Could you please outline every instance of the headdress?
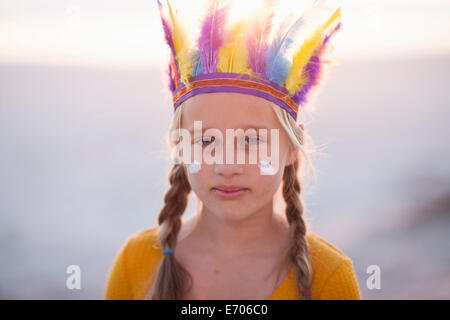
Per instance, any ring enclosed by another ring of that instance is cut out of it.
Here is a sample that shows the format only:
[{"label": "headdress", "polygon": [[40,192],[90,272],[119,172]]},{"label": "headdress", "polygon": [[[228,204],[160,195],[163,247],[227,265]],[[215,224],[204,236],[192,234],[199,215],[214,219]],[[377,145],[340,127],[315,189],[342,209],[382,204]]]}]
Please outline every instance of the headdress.
[{"label": "headdress", "polygon": [[339,8],[332,12],[324,5],[323,0],[317,0],[299,17],[294,14],[284,17],[277,15],[277,1],[267,0],[248,17],[232,21],[229,13],[234,1],[208,0],[208,7],[205,15],[201,21],[198,39],[192,41],[188,35],[194,33],[191,27],[188,31],[167,1],[165,6],[157,0],[159,8],[166,41],[170,48],[171,57],[168,69],[169,81],[169,88],[173,95],[173,101],[175,109],[184,101],[198,94],[214,92],[238,92],[257,96],[273,102],[288,112],[296,120],[299,106],[303,106],[311,88],[318,85],[324,64],[329,62],[323,59],[323,54],[331,36],[341,27],[341,13]]}]

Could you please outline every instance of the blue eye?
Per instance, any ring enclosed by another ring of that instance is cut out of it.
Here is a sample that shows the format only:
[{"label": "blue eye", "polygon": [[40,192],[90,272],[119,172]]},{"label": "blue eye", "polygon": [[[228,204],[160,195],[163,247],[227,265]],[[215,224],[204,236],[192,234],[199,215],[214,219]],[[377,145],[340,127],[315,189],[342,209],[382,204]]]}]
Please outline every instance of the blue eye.
[{"label": "blue eye", "polygon": [[245,137],[245,144],[250,146],[255,145],[256,145],[260,142],[259,137]]},{"label": "blue eye", "polygon": [[203,137],[195,142],[196,143],[201,144],[203,146],[207,146],[211,144],[215,141],[215,137],[213,137],[203,136]]}]

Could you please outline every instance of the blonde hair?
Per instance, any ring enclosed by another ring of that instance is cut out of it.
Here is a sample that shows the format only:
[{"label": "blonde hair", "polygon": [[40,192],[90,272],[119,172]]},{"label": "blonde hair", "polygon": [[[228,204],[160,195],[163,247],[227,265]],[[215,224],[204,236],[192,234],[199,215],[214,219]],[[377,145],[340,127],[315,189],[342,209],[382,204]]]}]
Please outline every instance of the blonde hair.
[{"label": "blonde hair", "polygon": [[[297,280],[297,288],[301,299],[311,300],[310,288],[312,279],[312,270],[308,245],[306,238],[307,224],[304,218],[305,206],[301,196],[302,189],[299,176],[304,159],[308,169],[312,169],[315,174],[315,169],[308,155],[316,151],[312,147],[311,138],[305,134],[303,126],[299,126],[296,122],[287,112],[273,103],[272,108],[288,136],[291,144],[304,156],[300,159],[297,155],[297,160],[292,164],[284,168],[282,188],[282,193],[286,206],[285,213],[289,228],[291,243],[280,263],[287,261],[293,264]],[[173,248],[176,244],[176,240],[181,227],[181,218],[186,208],[189,194],[191,189],[184,166],[180,164],[174,164],[169,175],[170,187],[164,198],[165,203],[158,217],[158,241],[162,249]],[[153,276],[155,280],[148,294],[148,298],[164,300],[168,299],[179,300],[188,292],[192,283],[192,278],[187,270],[182,267],[176,260],[173,254],[164,254],[162,260]],[[174,131],[181,128],[181,116],[184,103],[176,110],[169,128],[169,135]],[[169,143],[174,143],[169,136]]]}]

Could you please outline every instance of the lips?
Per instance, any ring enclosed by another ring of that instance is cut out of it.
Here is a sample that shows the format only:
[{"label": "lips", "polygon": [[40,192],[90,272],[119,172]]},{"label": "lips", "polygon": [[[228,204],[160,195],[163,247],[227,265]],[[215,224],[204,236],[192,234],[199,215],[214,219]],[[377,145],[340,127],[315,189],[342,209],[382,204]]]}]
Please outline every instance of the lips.
[{"label": "lips", "polygon": [[215,189],[226,192],[235,192],[241,190],[248,189],[246,188],[240,187],[232,185],[222,185],[220,186],[215,187],[212,189]]},{"label": "lips", "polygon": [[221,185],[219,186],[213,187],[212,190],[215,194],[224,199],[231,199],[236,198],[248,192],[249,190],[248,188],[240,187],[241,186],[227,185]]}]

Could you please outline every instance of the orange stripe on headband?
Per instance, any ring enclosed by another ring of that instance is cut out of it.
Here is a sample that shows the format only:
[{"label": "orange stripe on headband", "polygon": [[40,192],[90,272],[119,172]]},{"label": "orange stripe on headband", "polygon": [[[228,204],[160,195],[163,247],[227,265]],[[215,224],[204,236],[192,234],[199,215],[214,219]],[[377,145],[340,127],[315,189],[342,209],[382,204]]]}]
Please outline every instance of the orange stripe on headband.
[{"label": "orange stripe on headband", "polygon": [[293,101],[289,95],[278,90],[266,84],[249,80],[242,79],[220,78],[216,78],[212,79],[208,79],[191,81],[189,87],[183,87],[174,95],[173,100],[174,104],[185,95],[195,89],[207,87],[215,87],[230,86],[240,88],[257,90],[263,92],[272,96],[284,102],[296,113],[298,112],[298,108],[297,104]]}]

